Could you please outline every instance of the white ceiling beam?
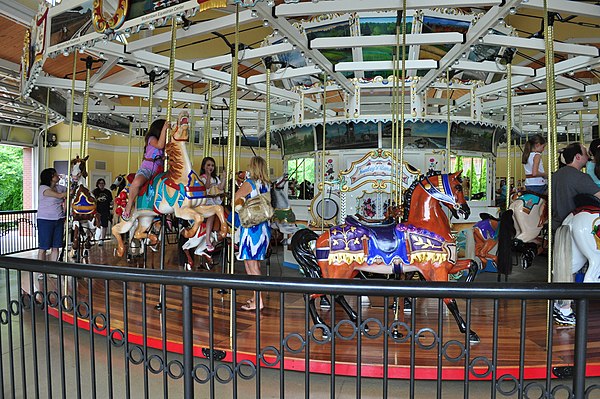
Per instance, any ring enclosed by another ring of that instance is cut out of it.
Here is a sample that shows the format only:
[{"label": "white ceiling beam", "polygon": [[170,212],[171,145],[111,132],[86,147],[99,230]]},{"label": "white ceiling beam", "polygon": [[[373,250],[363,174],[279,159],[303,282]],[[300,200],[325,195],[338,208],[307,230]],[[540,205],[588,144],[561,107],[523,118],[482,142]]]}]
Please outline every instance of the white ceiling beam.
[{"label": "white ceiling beam", "polygon": [[[329,37],[312,39],[309,43],[309,47],[313,49],[348,48],[363,47],[386,46],[395,46],[397,39],[395,35],[381,35],[377,36]],[[446,44],[451,44],[462,43],[464,40],[464,35],[457,32],[446,32],[442,33],[432,33],[406,34],[406,45],[423,45]]]},{"label": "white ceiling beam", "polygon": [[[554,66],[556,76],[589,66],[595,65],[600,62],[600,58],[596,57],[578,56],[556,63]],[[546,79],[546,67],[543,67],[536,70],[536,75],[533,77],[525,77],[521,76],[515,77],[512,81],[512,88],[523,85],[542,81]],[[481,87],[476,90],[476,96],[482,96],[488,94],[495,93],[499,91],[506,91],[507,87],[506,80],[502,80],[497,82]]]},{"label": "white ceiling beam", "polygon": [[562,76],[556,76],[555,81],[556,83],[569,88],[575,89],[579,91],[584,91],[586,86],[582,83],[573,79],[571,79],[561,75]]},{"label": "white ceiling beam", "polygon": [[36,12],[22,4],[19,1],[14,0],[10,1],[0,1],[0,14],[26,27],[30,27]]},{"label": "white ceiling beam", "polygon": [[[500,69],[496,62],[492,61],[486,61],[478,62],[462,60],[456,64],[452,66],[452,69],[461,70],[478,71],[490,73],[506,73],[506,67]],[[512,74],[516,75],[531,76],[535,76],[535,70],[529,67],[511,66]]]},{"label": "white ceiling beam", "polygon": [[499,20],[509,15],[511,8],[521,4],[521,0],[505,0],[501,6],[494,6],[489,10],[478,20],[476,24],[472,25],[467,32],[465,42],[461,44],[454,45],[439,62],[439,68],[436,70],[430,70],[418,83],[416,89],[419,92],[424,90],[449,68],[453,65],[455,60],[462,56],[462,53],[469,51],[471,45],[477,44],[480,37],[484,37],[488,32],[489,29],[493,28],[497,25]]},{"label": "white ceiling beam", "polygon": [[[578,1],[558,0],[547,0],[548,11],[553,12],[564,13],[571,15],[585,16],[595,18],[600,18],[600,6],[595,5]],[[544,0],[530,0],[527,2],[522,2],[521,7],[532,8],[542,10],[544,9]]]},{"label": "white ceiling beam", "polygon": [[[483,37],[483,44],[526,49],[545,51],[545,42],[543,39],[531,38],[523,38],[511,36],[489,34]],[[554,51],[560,53],[565,53],[573,55],[580,55],[596,57],[600,55],[600,49],[593,46],[567,43],[554,41]]]},{"label": "white ceiling beam", "polygon": [[[315,74],[320,74],[321,70],[313,65],[314,66],[310,66],[298,68],[294,68],[286,67],[275,72],[271,73],[270,80],[274,81],[293,78],[303,76]],[[262,83],[266,82],[266,74],[258,74],[250,77],[246,79],[246,84],[250,85],[257,83]]]},{"label": "white ceiling beam", "polygon": [[[266,46],[255,49],[247,49],[239,51],[239,55],[238,57],[239,61],[254,59],[288,52],[293,50],[293,46],[289,43],[281,43],[279,44]],[[231,64],[233,59],[232,54],[225,54],[227,55],[218,56],[196,61],[193,64],[193,69],[198,70],[206,68],[210,68],[221,65]]]},{"label": "white ceiling beam", "polygon": [[[393,61],[363,61],[361,62],[341,62],[334,65],[334,69],[336,72],[347,71],[357,71],[355,70],[366,71],[394,70],[394,65]],[[405,60],[405,67],[407,70],[426,69],[436,69],[438,66],[438,62],[434,60]]]},{"label": "white ceiling beam", "polygon": [[[376,11],[399,10],[403,9],[403,0],[333,0],[332,1],[306,2],[290,4],[280,4],[275,7],[274,15],[277,17],[287,17],[311,15],[337,13],[370,12]],[[497,5],[502,2],[498,0],[444,0],[443,7],[447,8],[464,7],[477,7]],[[438,0],[407,0],[406,5],[406,9],[419,9],[436,8],[442,6]]]},{"label": "white ceiling beam", "polygon": [[[539,93],[529,94],[511,97],[513,106],[517,106],[521,105],[530,104],[546,103],[546,92],[541,92]],[[573,89],[564,89],[556,91],[555,95],[557,100],[583,95],[583,93]],[[483,109],[486,110],[501,108],[506,106],[506,98],[502,98],[497,100],[488,101],[483,104]]]},{"label": "white ceiling beam", "polygon": [[[188,38],[210,33],[214,31],[218,31],[235,26],[236,22],[235,13],[223,17],[217,18],[204,22],[193,24],[187,31],[181,28],[177,29],[177,40]],[[133,52],[138,50],[151,48],[154,46],[169,43],[171,39],[171,33],[168,31],[137,40],[127,45],[127,52]],[[239,12],[239,18],[240,24],[256,21],[256,18],[252,18],[250,9]]]},{"label": "white ceiling beam", "polygon": [[94,74],[90,79],[90,84],[92,87],[97,83],[116,65],[117,65],[117,58],[113,57],[106,57],[108,58],[103,64],[100,69],[96,72]]}]

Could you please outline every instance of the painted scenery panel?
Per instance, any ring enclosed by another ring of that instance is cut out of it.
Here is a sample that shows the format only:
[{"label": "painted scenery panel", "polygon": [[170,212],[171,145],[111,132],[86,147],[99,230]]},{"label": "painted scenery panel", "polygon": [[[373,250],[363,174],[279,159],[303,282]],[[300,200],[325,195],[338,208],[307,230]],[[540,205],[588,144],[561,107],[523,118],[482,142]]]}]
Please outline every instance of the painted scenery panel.
[{"label": "painted scenery panel", "polygon": [[[309,41],[316,38],[329,37],[350,37],[350,28],[349,21],[346,20],[338,23],[313,27],[307,28],[305,30],[307,38]],[[341,62],[353,62],[352,50],[348,48],[340,49],[330,48],[332,49],[321,49],[321,53],[330,61],[334,64]],[[347,77],[354,77],[354,72],[341,72]]]},{"label": "painted scenery panel", "polygon": [[[396,35],[396,17],[366,17],[360,19],[360,26],[361,36]],[[388,61],[393,60],[393,55],[396,49],[392,46],[375,46],[373,47],[366,47],[362,49],[364,61]],[[372,78],[376,76],[381,76],[386,78],[392,75],[392,70],[380,71],[365,71],[364,78]],[[407,17],[406,26],[407,33],[412,33],[413,17]],[[400,24],[400,34],[402,34],[402,24]]]},{"label": "painted scenery panel", "polygon": [[296,127],[282,132],[282,138],[283,136],[285,154],[287,155],[314,151],[314,134],[312,126],[305,126],[301,127]]},{"label": "painted scenery panel", "polygon": [[475,151],[491,153],[496,127],[477,124],[472,124],[461,122],[453,124],[451,135],[451,148],[470,151]]},{"label": "painted scenery panel", "polygon": [[[404,149],[438,149],[446,147],[447,126],[447,122],[421,121],[411,122],[413,121],[405,121],[404,144]],[[392,142],[392,122],[386,122],[382,128],[382,144],[383,148],[391,148]]]},{"label": "painted scenery panel", "polygon": [[51,18],[51,27],[50,46],[53,46],[95,31],[92,25],[92,2],[91,0]]},{"label": "painted scenery panel", "polygon": [[[87,121],[91,128],[95,128],[106,129],[125,134],[129,134],[129,127],[130,121],[128,118],[115,115],[99,114],[95,114],[89,113]],[[82,113],[76,113],[73,117],[74,121],[81,123],[82,121]]]},{"label": "painted scenery panel", "polygon": [[[370,148],[378,148],[378,125],[376,122],[360,123],[348,122],[350,123],[332,124],[328,124],[326,128],[326,134],[325,143],[326,149],[333,149]],[[317,148],[322,150],[322,124],[315,127],[317,138]]]},{"label": "painted scenery panel", "polygon": [[[470,21],[457,20],[437,17],[425,16],[423,19],[421,33],[432,33],[455,32],[466,34],[470,25]],[[424,45],[420,47],[419,59],[431,59],[439,61],[455,44],[437,44],[435,45]],[[422,76],[426,71],[419,71],[419,76]]]}]

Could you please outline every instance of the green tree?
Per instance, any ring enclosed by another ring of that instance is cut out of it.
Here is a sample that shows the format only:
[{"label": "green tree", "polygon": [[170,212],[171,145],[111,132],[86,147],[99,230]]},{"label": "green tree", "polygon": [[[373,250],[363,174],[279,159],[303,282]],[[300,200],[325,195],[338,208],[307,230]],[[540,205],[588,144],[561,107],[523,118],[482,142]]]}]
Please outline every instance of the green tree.
[{"label": "green tree", "polygon": [[22,210],[23,204],[23,150],[17,147],[5,146],[0,145],[0,210]]}]

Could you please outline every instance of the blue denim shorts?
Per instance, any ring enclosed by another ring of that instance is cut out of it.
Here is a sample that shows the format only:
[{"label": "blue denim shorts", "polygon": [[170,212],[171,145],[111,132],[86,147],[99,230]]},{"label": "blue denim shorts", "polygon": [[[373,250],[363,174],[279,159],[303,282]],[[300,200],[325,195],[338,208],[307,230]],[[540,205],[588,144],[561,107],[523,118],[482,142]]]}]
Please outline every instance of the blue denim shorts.
[{"label": "blue denim shorts", "polygon": [[43,250],[47,250],[51,248],[60,248],[63,246],[64,226],[65,220],[63,219],[55,220],[37,219],[38,231],[38,239],[39,249]]},{"label": "blue denim shorts", "polygon": [[139,175],[140,175],[144,176],[147,180],[151,179],[153,175],[153,171],[151,169],[145,168],[141,168],[137,171],[136,176]]}]

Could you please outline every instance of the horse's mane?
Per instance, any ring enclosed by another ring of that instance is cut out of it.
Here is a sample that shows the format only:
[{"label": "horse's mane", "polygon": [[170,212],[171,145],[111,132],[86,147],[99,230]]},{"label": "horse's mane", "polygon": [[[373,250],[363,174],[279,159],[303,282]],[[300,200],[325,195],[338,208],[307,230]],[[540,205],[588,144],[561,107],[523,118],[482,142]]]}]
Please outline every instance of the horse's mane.
[{"label": "horse's mane", "polygon": [[167,144],[165,151],[168,157],[168,172],[169,177],[173,180],[177,180],[182,177],[182,173],[184,166],[184,160],[178,145],[176,142],[172,141]]},{"label": "horse's mane", "polygon": [[421,181],[426,178],[443,175],[441,171],[429,171],[425,174],[421,174],[418,179],[414,180],[410,187],[405,191],[404,196],[404,205],[403,220],[407,220],[410,208],[412,196],[414,191]]}]

